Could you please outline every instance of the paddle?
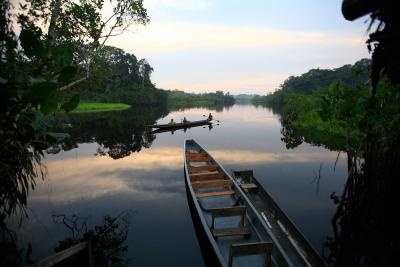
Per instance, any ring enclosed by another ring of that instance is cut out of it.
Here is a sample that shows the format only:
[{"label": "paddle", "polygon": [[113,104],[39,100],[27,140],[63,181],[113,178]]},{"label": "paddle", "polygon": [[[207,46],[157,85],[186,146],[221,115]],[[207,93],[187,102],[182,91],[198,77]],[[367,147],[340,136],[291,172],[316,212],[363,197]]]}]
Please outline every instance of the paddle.
[{"label": "paddle", "polygon": [[[206,117],[207,117],[209,116],[203,115],[201,116]],[[221,122],[219,120],[215,120],[217,122]]]}]

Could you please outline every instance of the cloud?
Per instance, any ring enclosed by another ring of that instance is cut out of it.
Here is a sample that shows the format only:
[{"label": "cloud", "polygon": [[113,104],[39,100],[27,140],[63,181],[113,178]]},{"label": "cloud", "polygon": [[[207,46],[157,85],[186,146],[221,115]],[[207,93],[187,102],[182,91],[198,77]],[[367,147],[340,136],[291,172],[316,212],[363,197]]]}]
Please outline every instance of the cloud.
[{"label": "cloud", "polygon": [[159,87],[164,88],[184,90],[187,92],[196,92],[200,91],[205,92],[215,92],[215,90],[229,90],[233,94],[239,93],[243,93],[247,87],[248,93],[259,93],[264,94],[267,92],[271,92],[275,89],[277,84],[281,83],[286,77],[283,75],[273,75],[265,74],[251,77],[247,76],[240,77],[235,79],[211,80],[205,82],[193,83],[188,83],[175,81],[171,80],[161,81],[158,85]]},{"label": "cloud", "polygon": [[150,9],[160,8],[164,8],[162,9],[168,8],[186,11],[203,11],[210,7],[211,6],[211,2],[210,1],[198,0],[147,0],[144,4],[146,8],[152,8]]},{"label": "cloud", "polygon": [[[48,160],[46,164],[49,176],[44,183],[40,183],[30,196],[31,201],[58,203],[70,203],[87,199],[92,199],[123,193],[131,193],[140,194],[145,199],[158,198],[162,194],[171,194],[182,193],[184,188],[183,181],[176,177],[176,172],[181,173],[183,166],[183,152],[181,147],[163,147],[159,148],[153,148],[116,161],[108,157],[83,156],[76,158],[65,158]],[[211,150],[210,154],[218,161],[236,165],[272,164],[286,162],[312,162],[327,157],[326,153],[312,152],[303,153],[294,151],[288,152],[271,153],[243,150]],[[152,177],[155,168],[164,175],[158,177]]]},{"label": "cloud", "polygon": [[187,23],[181,22],[168,22],[164,23],[158,22],[154,22],[145,28],[139,27],[137,32],[133,34],[128,33],[113,39],[112,43],[124,49],[134,51],[144,51],[161,52],[173,50],[199,47],[203,48],[208,47],[219,47],[223,48],[234,47],[243,47],[273,45],[296,45],[323,44],[330,45],[334,44],[347,45],[359,45],[362,39],[358,36],[347,35],[343,32],[339,33],[307,32],[275,30],[263,27],[240,27],[217,25]]}]

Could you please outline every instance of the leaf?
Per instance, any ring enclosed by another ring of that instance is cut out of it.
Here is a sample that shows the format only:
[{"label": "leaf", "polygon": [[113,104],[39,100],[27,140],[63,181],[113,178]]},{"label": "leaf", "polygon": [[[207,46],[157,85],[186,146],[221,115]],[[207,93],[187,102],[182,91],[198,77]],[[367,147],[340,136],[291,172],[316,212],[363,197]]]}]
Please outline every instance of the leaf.
[{"label": "leaf", "polygon": [[43,81],[45,82],[40,82],[33,85],[32,88],[32,102],[35,104],[41,104],[46,102],[51,94],[56,91],[57,87],[56,83],[48,81]]},{"label": "leaf", "polygon": [[71,64],[73,59],[73,55],[74,47],[71,43],[64,43],[59,45],[58,45],[53,48],[53,59],[57,66],[66,66]]},{"label": "leaf", "polygon": [[42,113],[40,111],[36,111],[34,114],[35,117],[31,125],[35,131],[37,133],[40,135],[45,133],[46,132],[48,128],[52,126],[54,122],[54,118],[51,116],[46,116]]},{"label": "leaf", "polygon": [[67,133],[62,133],[50,132],[46,132],[46,136],[51,138],[58,142],[68,138],[71,136]]},{"label": "leaf", "polygon": [[58,81],[62,83],[66,83],[72,80],[75,76],[77,72],[77,67],[75,66],[66,66],[68,67],[64,67],[61,72],[57,79],[58,79]]},{"label": "leaf", "polygon": [[0,77],[0,84],[7,84],[8,80],[3,78],[4,77]]},{"label": "leaf", "polygon": [[48,114],[52,113],[56,111],[58,107],[58,103],[54,101],[50,100],[46,101],[45,101],[41,103],[40,104],[40,109],[43,114]]},{"label": "leaf", "polygon": [[68,102],[67,102],[63,104],[61,108],[65,110],[67,112],[69,112],[75,109],[78,105],[80,101],[80,96],[78,95],[73,96]]},{"label": "leaf", "polygon": [[25,54],[29,57],[37,57],[39,58],[44,56],[45,52],[45,48],[42,43],[40,39],[40,33],[36,32],[32,29],[22,29],[19,37],[20,39],[21,45],[24,50]]}]

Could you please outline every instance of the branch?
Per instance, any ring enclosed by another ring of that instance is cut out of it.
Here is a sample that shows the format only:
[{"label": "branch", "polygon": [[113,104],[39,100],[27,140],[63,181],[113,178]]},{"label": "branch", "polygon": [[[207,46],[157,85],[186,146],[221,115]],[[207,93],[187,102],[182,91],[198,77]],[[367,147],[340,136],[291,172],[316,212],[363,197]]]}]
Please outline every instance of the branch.
[{"label": "branch", "polygon": [[118,13],[115,13],[106,20],[103,24],[101,28],[103,29],[106,25],[112,18],[118,14],[122,14],[120,12],[116,12]]},{"label": "branch", "polygon": [[88,76],[86,76],[82,78],[68,84],[59,88],[60,91],[63,91],[68,89],[79,83],[80,83],[88,79]]},{"label": "branch", "polygon": [[56,24],[61,11],[61,0],[57,0],[55,4],[54,8],[52,12],[50,23],[48,31],[48,39],[51,45],[55,42],[56,38],[56,33],[55,28],[56,30]]},{"label": "branch", "polygon": [[121,35],[122,34],[123,34],[125,29],[121,31],[121,32],[113,34],[103,35],[105,36],[101,36],[98,38],[107,38]]}]

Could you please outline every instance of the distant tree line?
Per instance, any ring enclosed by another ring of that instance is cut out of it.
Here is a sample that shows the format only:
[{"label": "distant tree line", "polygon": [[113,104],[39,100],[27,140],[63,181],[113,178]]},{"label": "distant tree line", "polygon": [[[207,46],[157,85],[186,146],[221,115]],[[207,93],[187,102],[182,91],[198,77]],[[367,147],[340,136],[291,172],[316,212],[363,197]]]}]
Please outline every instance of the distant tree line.
[{"label": "distant tree line", "polygon": [[202,94],[187,93],[177,90],[170,90],[168,97],[168,106],[172,108],[189,107],[204,107],[225,106],[229,106],[235,104],[235,99],[229,92],[225,93],[222,91],[217,91],[214,93],[200,93]]},{"label": "distant tree line", "polygon": [[[322,93],[327,91],[331,82],[338,82],[343,85],[347,86],[354,87],[361,81],[368,81],[368,71],[364,71],[370,68],[370,59],[361,59],[353,65],[349,64],[343,66],[335,69],[313,69],[299,76],[291,76],[285,80],[283,84],[274,92],[265,96],[257,96],[253,98],[253,103],[264,105],[278,109],[282,109],[291,94],[297,94],[310,95],[314,93]],[[359,74],[354,76],[356,69]]]},{"label": "distant tree line", "polygon": [[98,55],[94,60],[92,64],[93,75],[88,83],[79,89],[82,100],[92,102],[92,101],[101,102],[112,102],[124,103],[136,106],[154,104],[166,104],[167,92],[156,88],[151,79],[153,68],[146,59],[142,59],[138,60],[136,56],[132,53],[128,53],[118,47],[106,46],[99,51]]}]

